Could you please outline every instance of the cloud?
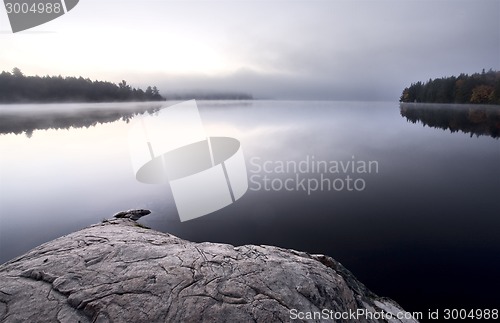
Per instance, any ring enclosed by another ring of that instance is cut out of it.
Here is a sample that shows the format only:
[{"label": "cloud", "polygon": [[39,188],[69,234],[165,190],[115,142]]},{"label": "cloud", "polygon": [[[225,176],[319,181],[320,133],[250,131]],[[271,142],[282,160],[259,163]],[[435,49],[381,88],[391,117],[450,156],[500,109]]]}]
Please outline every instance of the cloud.
[{"label": "cloud", "polygon": [[118,2],[103,3],[95,0],[83,3],[69,15],[55,24],[68,32],[51,35],[20,36],[15,39],[4,36],[7,50],[0,52],[0,64],[10,68],[18,66],[27,73],[74,75],[79,74],[95,79],[128,80],[130,84],[141,86],[156,84],[163,93],[193,90],[236,91],[250,92],[256,97],[292,99],[315,99],[396,100],[403,88],[413,82],[462,73],[480,72],[484,68],[500,69],[500,1],[386,1],[373,1],[154,1],[126,2],[117,7]]},{"label": "cloud", "polygon": [[297,2],[291,8],[272,5],[248,10],[236,31],[231,29],[235,26],[233,19],[228,22],[227,37],[240,68],[230,73],[208,77],[192,75],[173,76],[162,78],[160,86],[167,91],[178,91],[191,88],[207,90],[248,91],[259,97],[294,99],[325,99],[394,100],[398,98],[402,89],[411,82],[444,76],[478,72],[483,68],[499,68],[500,33],[498,23],[500,19],[499,2],[487,1],[430,2],[414,1],[403,1],[337,2]]}]

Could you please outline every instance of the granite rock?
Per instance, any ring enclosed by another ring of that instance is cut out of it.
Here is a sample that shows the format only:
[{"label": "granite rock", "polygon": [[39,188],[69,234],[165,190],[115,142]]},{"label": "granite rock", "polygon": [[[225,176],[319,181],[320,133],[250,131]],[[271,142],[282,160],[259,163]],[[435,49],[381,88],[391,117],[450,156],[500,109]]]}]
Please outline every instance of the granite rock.
[{"label": "granite rock", "polygon": [[[235,246],[217,243],[193,243],[165,233],[145,228],[129,218],[125,217],[105,221],[46,243],[0,266],[0,321],[5,322],[280,322],[300,321],[322,311],[330,313],[366,313],[355,319],[335,320],[339,322],[415,322],[415,320],[397,320],[396,315],[406,313],[398,304],[388,298],[381,298],[371,292],[337,261],[325,255],[316,255],[272,246],[256,245]],[[307,322],[332,321],[322,317],[316,317]]]}]

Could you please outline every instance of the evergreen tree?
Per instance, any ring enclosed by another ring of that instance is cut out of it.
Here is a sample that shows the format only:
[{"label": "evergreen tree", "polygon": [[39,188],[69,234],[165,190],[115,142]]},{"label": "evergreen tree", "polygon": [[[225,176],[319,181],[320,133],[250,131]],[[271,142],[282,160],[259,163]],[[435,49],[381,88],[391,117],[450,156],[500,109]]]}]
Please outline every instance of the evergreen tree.
[{"label": "evergreen tree", "polygon": [[11,73],[3,71],[0,75],[0,103],[29,102],[102,102],[125,101],[153,101],[164,100],[156,87],[149,86],[150,91],[150,95],[146,95],[142,89],[132,88],[124,79],[117,85],[111,82],[93,81],[87,78],[79,77],[46,76],[42,77],[38,76],[25,76],[19,68],[15,67]]}]

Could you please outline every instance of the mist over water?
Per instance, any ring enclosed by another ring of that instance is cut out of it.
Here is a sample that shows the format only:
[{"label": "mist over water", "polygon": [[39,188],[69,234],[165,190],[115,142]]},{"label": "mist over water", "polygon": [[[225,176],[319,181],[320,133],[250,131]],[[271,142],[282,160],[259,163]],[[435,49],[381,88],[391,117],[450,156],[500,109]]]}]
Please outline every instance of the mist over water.
[{"label": "mist over water", "polygon": [[[276,184],[267,190],[250,181],[247,193],[239,200],[223,209],[192,221],[180,223],[168,185],[147,185],[135,181],[128,150],[128,119],[121,118],[80,128],[69,125],[67,129],[33,128],[31,137],[0,130],[0,262],[4,262],[41,243],[107,218],[116,212],[132,208],[149,208],[153,213],[139,221],[145,225],[189,240],[221,242],[233,244],[269,244],[316,253],[325,253],[339,260],[376,294],[393,298],[409,311],[426,311],[430,308],[484,308],[496,306],[496,291],[500,286],[497,274],[500,270],[500,238],[497,232],[500,226],[498,193],[500,189],[500,141],[491,135],[444,127],[442,113],[437,126],[429,121],[429,113],[407,115],[396,102],[270,101],[200,101],[198,105],[207,135],[235,137],[240,141],[247,164],[248,175],[260,183],[265,175]],[[340,166],[339,171],[315,172],[288,168],[281,172],[276,167],[281,162],[297,165],[308,158],[340,165],[352,161],[377,163],[377,171],[361,172]],[[363,189],[325,189],[303,190],[297,181],[321,183],[321,175],[331,181],[351,179],[364,181]],[[471,122],[483,118],[473,111]]]}]

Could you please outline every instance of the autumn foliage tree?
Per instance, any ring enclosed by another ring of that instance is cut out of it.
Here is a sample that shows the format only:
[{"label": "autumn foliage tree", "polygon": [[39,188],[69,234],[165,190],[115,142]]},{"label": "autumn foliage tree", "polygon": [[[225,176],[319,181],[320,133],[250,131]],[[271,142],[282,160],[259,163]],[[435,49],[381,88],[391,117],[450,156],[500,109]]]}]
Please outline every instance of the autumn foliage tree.
[{"label": "autumn foliage tree", "polygon": [[484,103],[490,103],[490,98],[492,95],[494,89],[493,86],[485,85],[479,85],[474,88],[473,87],[472,94],[470,100],[471,103],[483,104]]}]

